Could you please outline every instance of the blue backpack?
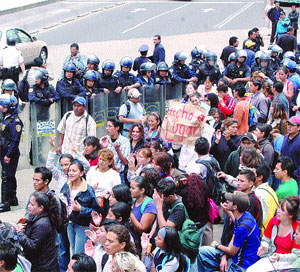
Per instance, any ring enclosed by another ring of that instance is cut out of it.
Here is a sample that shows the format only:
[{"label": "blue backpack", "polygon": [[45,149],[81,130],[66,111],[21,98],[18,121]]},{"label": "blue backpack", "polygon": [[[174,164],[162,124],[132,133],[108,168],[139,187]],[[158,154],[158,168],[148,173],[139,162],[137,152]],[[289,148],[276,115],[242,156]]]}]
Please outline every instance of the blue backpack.
[{"label": "blue backpack", "polygon": [[249,113],[248,124],[249,126],[254,125],[258,123],[258,119],[260,115],[260,114],[257,108],[252,105],[249,102]]}]

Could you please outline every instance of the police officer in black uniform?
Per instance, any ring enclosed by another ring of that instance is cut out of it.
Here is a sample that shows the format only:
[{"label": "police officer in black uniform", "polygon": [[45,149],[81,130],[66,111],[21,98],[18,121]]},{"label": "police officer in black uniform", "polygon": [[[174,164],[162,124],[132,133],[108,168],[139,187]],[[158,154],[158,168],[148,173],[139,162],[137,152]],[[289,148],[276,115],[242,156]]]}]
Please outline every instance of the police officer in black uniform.
[{"label": "police officer in black uniform", "polygon": [[232,63],[227,66],[225,71],[224,73],[224,77],[228,80],[230,88],[233,90],[238,86],[245,86],[248,81],[249,81],[251,77],[251,73],[250,68],[246,65],[244,63],[247,57],[247,53],[244,49],[237,51],[236,58],[236,63]]},{"label": "police officer in black uniform", "polygon": [[86,92],[85,90],[80,83],[75,77],[76,71],[76,66],[72,63],[67,63],[64,67],[64,77],[57,82],[56,89],[57,93],[60,95],[62,103],[62,112],[61,110],[62,117],[67,111],[71,111],[73,109],[72,102],[76,97],[77,96],[85,97],[86,96]]},{"label": "police officer in black uniform", "polygon": [[19,117],[17,113],[18,107],[18,101],[15,97],[8,94],[2,94],[0,97],[0,105],[2,106],[2,110],[3,114],[0,123],[0,159],[2,167],[2,172],[1,197],[0,212],[5,212],[10,210],[10,206],[18,206],[18,200],[16,195],[17,185],[16,177],[15,176],[18,164],[20,154],[19,147],[23,124]]},{"label": "police officer in black uniform", "polygon": [[160,62],[157,67],[157,73],[156,73],[154,78],[155,82],[155,84],[162,85],[167,85],[171,84],[171,78],[169,72],[169,68],[166,62]]},{"label": "police officer in black uniform", "polygon": [[199,73],[200,65],[203,63],[202,58],[202,53],[203,51],[198,49],[197,47],[194,47],[191,52],[192,61],[189,63],[189,67],[191,71],[195,74],[197,74]]},{"label": "police officer in black uniform", "polygon": [[[259,65],[254,67],[253,68],[252,72],[259,71],[263,73],[272,80],[274,80],[273,71],[270,64],[271,64],[271,58],[269,54],[265,52],[264,52],[260,55],[259,60]],[[257,51],[260,52],[262,51]]]},{"label": "police officer in black uniform", "polygon": [[102,73],[100,73],[99,87],[100,89],[99,90],[107,94],[111,93],[109,92],[114,92],[115,90],[118,86],[118,78],[117,76],[113,76],[113,72],[115,68],[115,63],[111,60],[105,60],[102,65]]},{"label": "police officer in black uniform", "polygon": [[211,52],[207,52],[205,59],[205,63],[202,63],[199,69],[199,73],[197,74],[198,80],[198,84],[204,84],[204,83],[208,76],[211,79],[213,84],[217,84],[219,79],[221,78],[220,68],[219,67],[216,62],[217,62],[217,56],[215,53]]},{"label": "police officer in black uniform", "polygon": [[274,72],[275,71],[280,67],[281,63],[281,55],[283,51],[279,46],[275,44],[270,47],[269,47],[271,51],[271,68]]},{"label": "police officer in black uniform", "polygon": [[171,74],[172,78],[172,79],[175,83],[186,82],[195,82],[198,80],[196,76],[185,63],[185,62],[187,58],[187,54],[184,52],[181,51],[176,53],[175,52],[173,64],[170,68],[169,70]]},{"label": "police officer in black uniform", "polygon": [[99,88],[98,84],[100,77],[99,68],[100,60],[97,56],[92,54],[92,55],[87,56],[87,68],[83,71],[80,74],[80,82],[84,87],[84,76],[86,73],[86,72],[90,70],[93,71],[96,76],[95,87]]},{"label": "police officer in black uniform", "polygon": [[141,64],[148,62],[152,62],[151,61],[147,56],[148,51],[149,49],[148,45],[141,45],[138,51],[140,52],[141,56],[136,58],[134,61],[133,66],[133,70],[138,72],[137,76],[141,76],[140,68]]}]

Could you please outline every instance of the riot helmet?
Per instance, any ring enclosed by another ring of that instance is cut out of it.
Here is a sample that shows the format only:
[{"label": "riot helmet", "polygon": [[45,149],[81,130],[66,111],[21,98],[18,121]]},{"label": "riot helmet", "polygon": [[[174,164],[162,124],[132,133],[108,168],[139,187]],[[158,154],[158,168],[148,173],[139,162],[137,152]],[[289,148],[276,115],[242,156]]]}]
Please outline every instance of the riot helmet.
[{"label": "riot helmet", "polygon": [[259,59],[259,61],[260,67],[265,68],[267,68],[269,65],[271,61],[271,59],[270,55],[264,52],[263,52]]},{"label": "riot helmet", "polygon": [[228,58],[228,62],[231,63],[232,61],[236,61],[236,52],[232,52],[229,56]]},{"label": "riot helmet", "polygon": [[7,107],[10,114],[17,112],[18,106],[18,101],[16,97],[12,95],[8,94],[1,94],[0,97],[0,105],[3,107]]},{"label": "riot helmet", "polygon": [[211,67],[215,65],[217,61],[217,55],[213,52],[208,52],[206,55],[206,62],[210,67],[211,65]]},{"label": "riot helmet", "polygon": [[197,61],[201,60],[202,56],[202,54],[198,49],[197,47],[194,47],[191,52],[192,61]]},{"label": "riot helmet", "polygon": [[131,57],[127,56],[126,56],[122,58],[120,62],[120,66],[123,67],[127,67],[131,69],[133,64],[133,61]]},{"label": "riot helmet", "polygon": [[167,63],[165,62],[159,62],[157,67],[157,71],[168,71],[169,68]]},{"label": "riot helmet", "polygon": [[113,71],[115,68],[115,63],[111,60],[105,60],[102,65],[102,70],[104,72],[103,70],[106,69],[104,70],[109,70]]},{"label": "riot helmet", "polygon": [[90,63],[94,64],[95,68],[93,69],[96,71],[98,71],[99,67],[100,61],[98,57],[96,55],[92,54],[93,55],[89,55],[87,58],[87,64]]},{"label": "riot helmet", "polygon": [[[241,49],[237,51],[236,56],[236,60],[241,63],[244,63],[246,61],[247,57],[247,52],[245,50]],[[243,57],[246,59],[242,61],[239,59],[241,58]]]},{"label": "riot helmet", "polygon": [[17,91],[17,87],[15,83],[12,79],[5,79],[2,84],[1,86],[2,92],[3,94],[4,90],[13,91]]},{"label": "riot helmet", "polygon": [[46,84],[48,84],[49,76],[49,74],[47,70],[43,68],[38,68],[40,69],[36,69],[35,72],[35,79],[41,79],[41,83]]},{"label": "riot helmet", "polygon": [[295,56],[293,52],[292,51],[288,51],[284,53],[283,58],[284,59],[288,58],[289,59],[295,61]]},{"label": "riot helmet", "polygon": [[272,54],[273,57],[276,53],[277,56],[283,52],[282,48],[276,44],[272,46],[270,50],[271,50]]}]

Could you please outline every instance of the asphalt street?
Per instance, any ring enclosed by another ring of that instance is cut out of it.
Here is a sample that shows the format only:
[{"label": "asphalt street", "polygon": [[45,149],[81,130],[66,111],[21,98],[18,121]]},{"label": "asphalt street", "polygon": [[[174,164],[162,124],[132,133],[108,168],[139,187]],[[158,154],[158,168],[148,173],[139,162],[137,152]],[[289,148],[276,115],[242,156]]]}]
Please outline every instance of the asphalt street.
[{"label": "asphalt street", "polygon": [[156,33],[160,33],[163,36],[176,35],[221,30],[247,29],[251,26],[263,27],[265,24],[263,17],[263,1],[248,1],[244,0],[232,1],[209,1],[205,0],[179,1],[166,0],[161,1],[157,0],[123,1],[72,0],[68,0],[20,12],[20,17],[15,14],[6,15],[1,17],[1,24],[17,25],[26,29],[27,31],[35,33],[39,38],[45,40],[49,45],[66,44],[76,41],[80,43],[86,42],[120,40],[125,40],[134,38],[151,37]]}]

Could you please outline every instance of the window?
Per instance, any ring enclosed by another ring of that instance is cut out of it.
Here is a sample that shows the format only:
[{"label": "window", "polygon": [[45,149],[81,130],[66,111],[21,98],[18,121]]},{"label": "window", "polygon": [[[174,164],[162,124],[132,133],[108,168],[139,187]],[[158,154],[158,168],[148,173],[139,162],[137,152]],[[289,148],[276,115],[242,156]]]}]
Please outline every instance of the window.
[{"label": "window", "polygon": [[24,32],[18,29],[16,29],[16,32],[19,38],[21,43],[33,42],[32,41],[32,40],[30,36]]},{"label": "window", "polygon": [[6,33],[6,38],[10,37],[14,37],[16,39],[16,43],[19,43],[20,41],[16,34],[15,30],[13,29],[9,29],[11,30],[7,30]]}]

